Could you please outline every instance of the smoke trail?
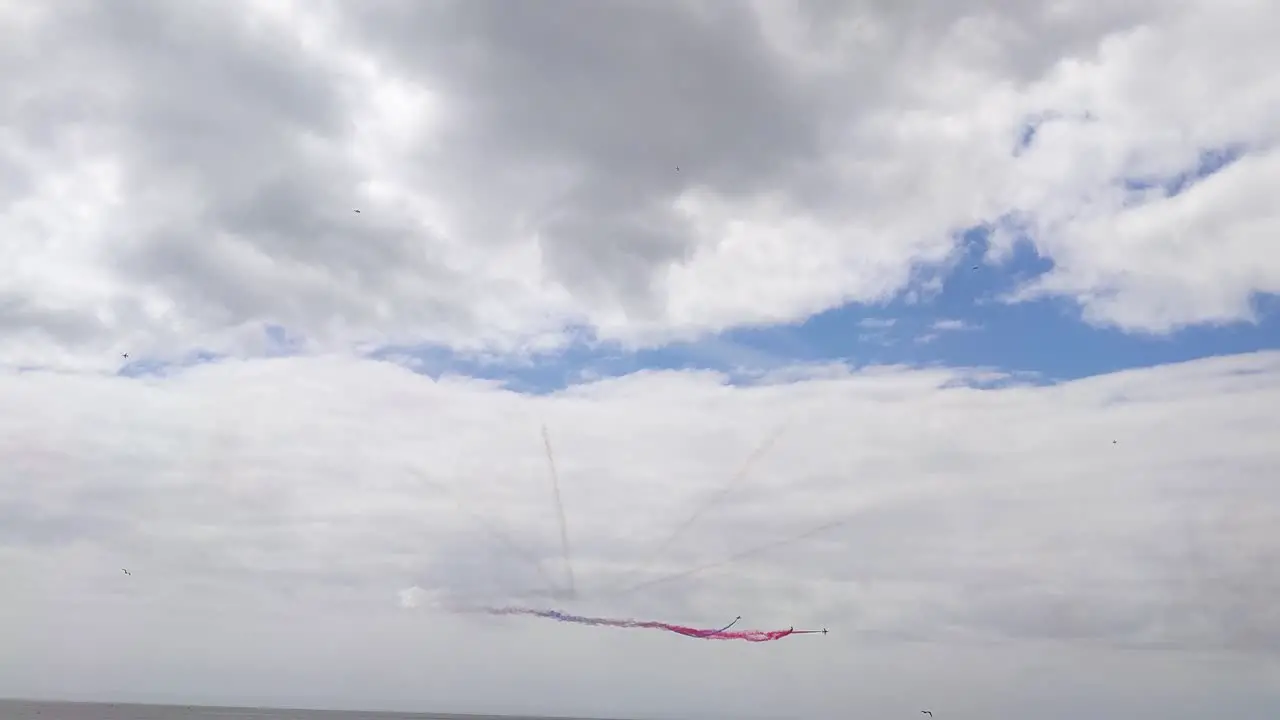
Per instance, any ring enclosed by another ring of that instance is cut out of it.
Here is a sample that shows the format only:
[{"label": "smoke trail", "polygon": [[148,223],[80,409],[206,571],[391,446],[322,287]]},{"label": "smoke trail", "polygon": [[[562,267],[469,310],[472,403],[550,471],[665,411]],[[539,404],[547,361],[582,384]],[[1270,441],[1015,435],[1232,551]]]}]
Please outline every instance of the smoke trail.
[{"label": "smoke trail", "polygon": [[719,629],[717,632],[725,632],[731,628],[741,620],[741,616],[737,616],[733,621],[724,627]]},{"label": "smoke trail", "polygon": [[544,569],[540,560],[522,549],[505,533],[490,524],[481,516],[463,507],[457,503],[460,510],[466,513],[494,539],[514,556],[527,562],[531,565],[541,580],[547,587],[548,592],[555,596],[558,590]]},{"label": "smoke trail", "polygon": [[576,595],[574,574],[571,559],[569,537],[566,518],[561,495],[557,471],[546,426],[542,425],[542,435],[550,472],[550,477],[555,501],[558,514],[559,526],[563,556],[567,574],[569,594],[571,598]]},{"label": "smoke trail", "polygon": [[513,556],[528,563],[532,567],[553,597],[558,594],[558,589],[543,567],[540,560],[518,546],[509,535],[493,525],[482,516],[468,508],[455,490],[439,482],[430,479],[419,469],[409,466],[407,470],[417,477],[419,481],[440,491],[449,497],[459,511],[471,517],[471,519]]},{"label": "smoke trail", "polygon": [[730,631],[729,629],[737,620],[722,629],[701,629],[655,621],[593,617],[574,615],[552,610],[541,610],[509,606],[473,608],[469,610],[495,616],[527,616],[544,618],[560,622],[601,627],[660,630],[698,639],[717,640],[737,640],[749,642],[765,642],[774,641],[793,635],[820,633],[824,631],[798,630],[792,628],[784,630],[752,630]]},{"label": "smoke trail", "polygon": [[651,552],[648,557],[631,575],[633,576],[644,573],[666,550],[707,512],[717,505],[744,479],[751,469],[774,445],[786,429],[787,423],[783,423],[777,427],[773,433],[766,437],[748,457],[740,467],[720,489],[701,505]]},{"label": "smoke trail", "polygon": [[616,591],[618,595],[630,594],[635,591],[689,577],[708,570],[724,567],[761,553],[796,543],[833,529],[853,522],[855,518],[848,517],[822,524],[800,534],[758,545],[736,553],[724,559],[683,571],[666,575]]}]

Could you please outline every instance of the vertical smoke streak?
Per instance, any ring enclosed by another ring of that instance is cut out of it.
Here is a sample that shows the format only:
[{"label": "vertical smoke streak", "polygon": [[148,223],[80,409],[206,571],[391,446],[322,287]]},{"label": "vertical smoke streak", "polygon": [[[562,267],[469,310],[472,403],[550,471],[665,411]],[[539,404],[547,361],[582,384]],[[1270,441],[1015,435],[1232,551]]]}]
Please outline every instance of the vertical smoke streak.
[{"label": "vertical smoke streak", "polygon": [[559,526],[563,556],[567,574],[568,584],[568,590],[571,598],[576,596],[575,581],[571,559],[569,536],[567,526],[567,522],[562,499],[557,471],[546,426],[544,424],[541,429],[550,472],[550,477],[558,515]]}]

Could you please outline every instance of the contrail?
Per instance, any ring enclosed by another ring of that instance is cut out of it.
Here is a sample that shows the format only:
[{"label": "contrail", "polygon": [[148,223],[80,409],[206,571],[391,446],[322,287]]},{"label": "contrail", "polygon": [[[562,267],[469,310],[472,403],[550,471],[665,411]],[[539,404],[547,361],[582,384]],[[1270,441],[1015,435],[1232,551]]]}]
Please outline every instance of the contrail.
[{"label": "contrail", "polygon": [[460,511],[468,515],[484,530],[510,553],[515,557],[530,564],[547,588],[548,592],[554,596],[559,590],[544,569],[540,560],[522,549],[513,541],[509,535],[491,524],[482,516],[466,507],[456,491],[445,485],[426,477],[422,471],[412,467],[406,468],[421,481],[445,493]]},{"label": "contrail", "polygon": [[810,529],[800,534],[758,545],[736,553],[724,559],[679,572],[661,576],[608,594],[624,595],[653,586],[689,577],[708,570],[724,567],[764,552],[796,543],[822,533],[853,522],[856,518],[846,517],[842,519],[828,522]]},{"label": "contrail", "polygon": [[557,593],[557,588],[542,566],[541,561],[523,550],[505,533],[489,524],[483,517],[463,507],[455,500],[460,509],[469,515],[487,532],[517,558],[524,560],[530,564],[553,596]]},{"label": "contrail", "polygon": [[560,534],[563,554],[568,580],[568,588],[570,597],[576,596],[575,581],[571,559],[570,544],[566,517],[563,505],[557,471],[549,438],[545,424],[541,428],[550,473],[550,477],[558,515]]},{"label": "contrail", "polygon": [[788,424],[784,422],[762,441],[740,467],[719,490],[701,505],[683,522],[670,533],[635,571],[631,573],[633,577],[644,572],[691,527],[707,512],[717,505],[744,479],[751,469],[773,446],[782,435]]}]

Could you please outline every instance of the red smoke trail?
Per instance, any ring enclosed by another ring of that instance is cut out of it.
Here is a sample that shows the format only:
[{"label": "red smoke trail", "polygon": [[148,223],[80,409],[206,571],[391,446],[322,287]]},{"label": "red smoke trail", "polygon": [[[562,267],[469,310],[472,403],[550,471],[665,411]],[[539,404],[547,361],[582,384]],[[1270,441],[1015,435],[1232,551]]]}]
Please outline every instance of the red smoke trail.
[{"label": "red smoke trail", "polygon": [[619,619],[588,617],[568,614],[553,610],[542,610],[514,607],[503,607],[499,608],[478,608],[477,611],[496,616],[520,615],[546,618],[562,622],[594,626],[661,630],[699,639],[718,640],[738,640],[750,642],[765,642],[774,641],[793,635],[818,633],[824,631],[796,630],[792,629],[780,630],[753,630],[701,629],[655,621],[646,621],[631,619]]}]

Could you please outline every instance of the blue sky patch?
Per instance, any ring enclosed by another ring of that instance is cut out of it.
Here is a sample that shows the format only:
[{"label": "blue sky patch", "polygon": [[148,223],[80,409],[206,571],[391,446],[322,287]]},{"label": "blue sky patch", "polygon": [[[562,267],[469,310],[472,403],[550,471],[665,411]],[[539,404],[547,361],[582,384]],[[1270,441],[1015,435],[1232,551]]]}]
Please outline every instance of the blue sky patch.
[{"label": "blue sky patch", "polygon": [[122,364],[115,374],[121,377],[129,377],[133,378],[165,375],[180,369],[217,361],[228,356],[204,350],[197,350],[188,354],[178,361],[164,361],[151,358],[138,358],[132,357],[123,360]]},{"label": "blue sky patch", "polygon": [[[630,352],[615,344],[595,340],[588,328],[575,329],[576,341],[560,351],[515,359],[469,356],[435,345],[388,346],[369,353],[368,357],[396,362],[427,376],[458,375],[493,380],[514,391],[540,395],[599,378],[617,377],[643,370],[710,369],[725,373],[733,383],[753,383],[762,375],[791,365],[839,363],[854,367],[879,365],[940,366],[990,368],[1019,378],[1055,382],[1122,370],[1214,356],[1280,348],[1280,295],[1257,295],[1254,300],[1258,322],[1187,328],[1165,336],[1134,334],[1084,323],[1076,303],[1057,297],[1010,304],[1001,300],[1012,289],[1052,268],[1052,262],[1038,255],[1030,242],[1021,241],[998,266],[984,262],[990,228],[975,228],[963,233],[956,253],[944,265],[920,269],[909,288],[880,305],[849,304],[814,315],[802,322],[737,328],[696,340]],[[221,356],[198,350],[176,364],[131,358],[117,373],[129,377],[163,374],[177,368],[214,361]],[[272,324],[264,328],[265,355],[275,357],[304,353],[306,340]]]},{"label": "blue sky patch", "polygon": [[1172,177],[1154,178],[1133,177],[1124,179],[1123,183],[1126,190],[1137,192],[1145,192],[1158,189],[1168,198],[1184,193],[1197,183],[1229,166],[1245,155],[1244,146],[1228,146],[1226,147],[1202,151],[1195,166]]},{"label": "blue sky patch", "polygon": [[[981,228],[965,233],[960,253],[949,262],[943,274],[921,273],[913,285],[890,302],[874,306],[850,304],[820,313],[798,323],[739,328],[700,339],[629,353],[610,343],[594,343],[587,337],[560,352],[509,364],[470,360],[442,348],[390,348],[374,356],[412,357],[418,371],[434,376],[453,373],[496,380],[519,392],[546,393],[595,378],[620,376],[646,369],[712,369],[727,373],[733,382],[749,383],[764,372],[796,364],[840,362],[854,367],[887,364],[982,367],[1055,382],[1127,369],[1280,347],[1280,296],[1260,295],[1254,299],[1259,323],[1191,327],[1165,336],[1138,335],[1085,323],[1075,302],[1054,297],[1008,305],[999,299],[1021,283],[1052,268],[1052,262],[1038,255],[1030,243],[1020,242],[999,267],[983,263],[987,230]],[[919,284],[933,285],[931,292],[919,293]]]},{"label": "blue sky patch", "polygon": [[[393,361],[432,377],[450,374],[493,380],[517,392],[547,393],[593,379],[620,376],[647,369],[711,369],[725,373],[735,383],[752,383],[761,375],[787,366],[840,362],[851,366],[888,365],[982,367],[1049,382],[1205,357],[1280,348],[1280,295],[1257,295],[1253,300],[1258,322],[1187,328],[1162,337],[1127,333],[1117,329],[1092,326],[1082,321],[1079,306],[1064,298],[1046,298],[1016,303],[1002,301],[1012,290],[1053,269],[1052,261],[1037,254],[1034,245],[1022,238],[998,264],[986,261],[990,233],[999,228],[1019,235],[1018,217],[1011,215],[959,234],[956,252],[943,264],[918,267],[909,286],[887,303],[875,305],[850,304],[813,315],[803,322],[738,328],[686,342],[634,352],[596,340],[588,328],[575,328],[575,341],[561,351],[508,360],[459,354],[441,346],[393,346],[373,351],[368,357]],[[1136,195],[1175,195],[1242,158],[1245,147],[1231,146],[1202,152],[1196,165],[1171,178],[1122,178],[1122,184]],[[304,353],[306,341],[276,324],[264,327],[264,355],[275,357]],[[214,353],[195,352],[179,363],[162,363],[141,359],[128,361],[118,372],[129,377],[159,374],[174,368],[216,360]],[[1065,119],[1049,112],[1026,122],[1014,153],[1032,144],[1042,123]]]}]

